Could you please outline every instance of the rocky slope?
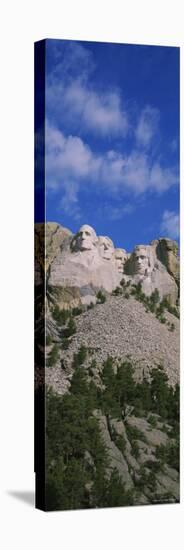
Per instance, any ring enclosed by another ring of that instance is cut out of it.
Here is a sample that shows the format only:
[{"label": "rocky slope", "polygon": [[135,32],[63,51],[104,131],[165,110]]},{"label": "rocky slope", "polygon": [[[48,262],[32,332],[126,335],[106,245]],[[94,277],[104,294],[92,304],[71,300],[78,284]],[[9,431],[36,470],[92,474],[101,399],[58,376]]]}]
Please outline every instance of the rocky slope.
[{"label": "rocky slope", "polygon": [[[158,314],[161,298],[156,295],[154,304],[150,300],[149,284],[153,285],[155,273],[161,277],[160,287],[163,291],[164,282],[168,280],[173,286],[173,298],[178,280],[178,260],[176,243],[167,239],[160,239],[152,242],[150,246],[145,247],[146,252],[142,263],[152,269],[150,257],[154,256],[153,278],[146,266],[145,273],[125,274],[124,282],[121,286],[124,269],[125,253],[116,257],[112,241],[106,237],[97,238],[93,233],[94,243],[93,255],[90,249],[85,250],[83,244],[83,229],[74,239],[70,231],[54,223],[48,223],[46,229],[46,263],[42,246],[43,228],[41,223],[36,230],[36,266],[38,290],[45,270],[47,275],[46,322],[46,357],[45,384],[62,400],[68,396],[72,398],[72,381],[79,365],[85,374],[88,385],[94,383],[97,393],[97,399],[89,414],[89,425],[92,417],[97,420],[103,444],[108,457],[108,464],[105,474],[110,481],[112,472],[117,472],[125,490],[130,492],[133,504],[144,504],[162,502],[175,502],[179,500],[179,488],[178,421],[155,411],[153,394],[152,398],[152,409],[136,409],[136,397],[133,404],[126,403],[125,411],[116,415],[110,405],[106,410],[103,400],[107,388],[103,376],[104,363],[112,357],[114,376],[118,376],[123,361],[133,366],[135,384],[151,384],[153,369],[161,367],[161,372],[167,375],[168,385],[168,394],[175,412],[175,400],[176,385],[179,381],[179,325],[177,301],[174,297],[174,307],[168,302]],[[89,471],[89,479],[86,485],[88,507],[93,507],[93,483],[97,473],[96,458],[89,450],[90,443],[84,450],[83,458],[78,459],[78,448],[76,448],[76,461],[83,460],[84,470]],[[79,382],[78,388],[73,392],[77,415],[82,396]],[[70,262],[77,285],[62,282],[70,275]],[[127,262],[131,261],[134,270],[138,256],[135,250],[131,257],[127,255]],[[36,331],[43,330],[42,316],[45,312],[40,312]],[[164,388],[161,378],[156,390],[158,399]],[[66,423],[71,431],[71,446],[74,436],[71,425]],[[43,354],[43,346],[38,343],[39,353]],[[148,283],[148,295],[142,292]],[[100,247],[103,240],[103,258]],[[109,387],[109,398],[111,403],[111,387]],[[83,422],[85,412],[81,411],[81,417]],[[88,247],[90,235],[87,235],[86,240]],[[98,276],[101,282],[98,288]],[[106,283],[110,280],[110,288]],[[60,277],[63,272],[63,281]]]},{"label": "rocky slope", "polygon": [[[104,304],[97,304],[91,309],[84,312],[76,318],[76,333],[69,338],[69,346],[68,350],[64,350],[60,349],[57,365],[51,369],[47,369],[47,382],[52,384],[55,390],[62,393],[66,378],[66,372],[71,372],[71,366],[73,354],[77,352],[82,344],[86,346],[90,351],[86,360],[86,367],[90,366],[92,360],[96,360],[99,367],[108,356],[112,356],[118,360],[130,358],[136,367],[137,377],[141,374],[142,370],[148,371],[154,366],[162,364],[171,384],[176,384],[179,380],[179,320],[173,315],[167,312],[166,317],[169,322],[174,324],[174,331],[170,331],[167,324],[162,324],[156,317],[154,313],[146,312],[144,305],[131,296],[128,300],[122,296],[109,296]],[[55,335],[55,341],[61,342],[60,337]],[[62,359],[64,363],[64,371],[60,366]],[[98,366],[96,369],[96,375],[98,375]]]}]

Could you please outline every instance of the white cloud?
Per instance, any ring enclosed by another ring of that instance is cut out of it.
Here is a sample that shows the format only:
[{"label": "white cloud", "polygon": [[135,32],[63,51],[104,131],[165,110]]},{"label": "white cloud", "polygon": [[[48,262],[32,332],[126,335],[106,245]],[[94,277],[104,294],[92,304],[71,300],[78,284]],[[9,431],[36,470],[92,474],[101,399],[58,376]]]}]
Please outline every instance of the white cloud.
[{"label": "white cloud", "polygon": [[127,114],[122,110],[119,93],[114,91],[100,93],[94,90],[90,90],[79,82],[75,81],[65,90],[64,97],[63,99],[66,107],[72,115],[80,118],[80,122],[86,129],[103,135],[112,134],[121,134],[126,135],[129,126]]},{"label": "white cloud", "polygon": [[66,179],[73,180],[80,180],[87,177],[90,173],[94,174],[98,166],[99,162],[98,158],[95,157],[88,146],[77,136],[69,136],[66,138],[63,133],[48,125],[46,125],[46,168],[48,180],[48,185],[53,188],[61,185],[61,181]]},{"label": "white cloud", "polygon": [[[50,65],[49,70],[47,77],[47,82],[50,84],[56,84],[62,81],[68,84],[72,79],[80,77],[82,81],[88,80],[95,67],[95,63],[93,54],[88,48],[84,47],[81,43],[73,41],[58,41],[53,41],[53,43],[50,42],[49,49],[52,54],[52,58],[54,58],[54,62]],[[48,64],[47,67],[48,70]]]},{"label": "white cloud", "polygon": [[158,130],[159,118],[159,110],[150,106],[146,106],[142,111],[135,131],[135,135],[137,143],[137,144],[147,148],[148,147],[149,147],[153,139],[153,138]]},{"label": "white cloud", "polygon": [[165,191],[174,185],[179,182],[179,177],[177,168],[164,168],[158,163],[160,162],[155,162],[152,167],[150,175],[150,183],[156,192],[161,193]]},{"label": "white cloud", "polygon": [[46,96],[47,112],[56,119],[60,118],[64,124],[69,126],[70,130],[79,127],[82,132],[90,131],[101,136],[107,136],[126,135],[129,129],[128,114],[122,106],[120,94],[118,90],[108,86],[108,90],[104,89],[100,89],[96,86],[91,87],[91,81],[90,76],[95,67],[94,59],[90,51],[79,44],[70,42],[67,46],[63,43],[63,48],[55,52],[56,62],[47,77],[46,88]]},{"label": "white cloud", "polygon": [[78,200],[78,188],[76,182],[69,181],[71,182],[67,182],[67,184],[64,189],[64,193],[62,198],[60,202],[59,203],[59,209],[64,210],[65,213],[71,215],[75,220],[79,220],[81,216],[80,208]]},{"label": "white cloud", "polygon": [[[128,155],[111,150],[98,154],[94,153],[86,143],[82,139],[77,136],[71,136],[65,137],[64,134],[52,126],[48,124],[46,126],[46,170],[47,186],[52,189],[56,189],[61,188],[65,198],[63,203],[63,207],[68,208],[69,202],[76,210],[77,197],[79,189],[87,187],[85,186],[100,188],[118,197],[124,193],[130,192],[136,195],[142,194],[149,191],[161,193],[178,183],[178,175],[176,170],[172,168],[163,168],[159,162],[151,163],[148,155],[142,151],[134,150]],[[70,193],[68,191],[72,181],[72,189]]]},{"label": "white cloud", "polygon": [[179,236],[179,215],[175,212],[167,210],[165,210],[163,214],[163,216],[161,226],[161,230],[163,233],[163,235],[165,235],[171,238],[178,238]]}]

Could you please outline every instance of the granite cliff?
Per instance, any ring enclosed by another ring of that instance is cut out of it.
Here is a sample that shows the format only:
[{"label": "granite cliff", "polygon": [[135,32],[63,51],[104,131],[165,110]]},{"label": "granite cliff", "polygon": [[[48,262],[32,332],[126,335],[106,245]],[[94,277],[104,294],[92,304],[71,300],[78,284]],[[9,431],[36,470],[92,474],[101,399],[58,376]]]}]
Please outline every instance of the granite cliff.
[{"label": "granite cliff", "polygon": [[[162,502],[175,502],[179,500],[178,399],[179,366],[179,262],[176,242],[164,238],[153,241],[148,245],[137,245],[130,254],[123,248],[116,249],[110,237],[97,235],[93,228],[84,224],[74,236],[67,228],[50,222],[45,228],[40,223],[36,230],[35,240],[36,256],[36,285],[38,297],[43,276],[46,282],[46,307],[39,311],[38,328],[45,308],[46,314],[46,365],[45,380],[51,394],[48,401],[52,416],[53,406],[58,402],[59,411],[66,410],[66,420],[69,431],[67,441],[72,441],[82,419],[86,414],[86,426],[91,426],[92,418],[98,432],[99,444],[103,447],[107,462],[103,474],[110,492],[112,477],[123,492],[113,501],[111,495],[108,505],[128,503],[139,504]],[[76,446],[76,463],[88,473],[84,485],[84,507],[96,507],[104,505],[105,497],[97,497],[95,491],[95,480],[99,470],[97,454],[93,447],[93,436],[86,433],[81,456]],[[67,414],[71,419],[70,398],[73,408],[71,423],[75,431],[70,434]],[[46,237],[46,260],[42,248],[44,230]],[[82,407],[84,397],[84,405],[89,401],[89,410],[81,410],[80,417],[78,407]],[[60,434],[56,442],[57,456],[60,443]],[[54,457],[55,465],[60,469],[62,464]],[[39,365],[36,373],[39,385]],[[125,393],[119,398],[119,389]],[[44,352],[40,345],[40,353]],[[75,506],[72,501],[71,508]]]},{"label": "granite cliff", "polygon": [[[179,263],[177,243],[165,238],[153,241],[148,245],[137,245],[131,253],[127,253],[124,248],[115,248],[111,239],[106,236],[98,236],[93,228],[87,225],[83,225],[76,234],[72,235],[71,231],[57,224],[49,222],[45,227],[46,259],[42,251],[43,242],[43,227],[41,223],[36,226],[35,237],[37,284],[45,272],[47,283],[50,288],[56,288],[64,290],[70,289],[70,294],[78,297],[78,304],[88,305],[92,302],[96,304],[96,295],[99,289],[110,293],[118,287],[122,279],[129,281],[133,284],[141,284],[144,293],[149,297],[157,288],[161,299],[166,297],[172,305],[177,305],[178,301],[179,271]],[[63,307],[68,307],[69,303],[67,299],[67,303],[63,302]]]}]

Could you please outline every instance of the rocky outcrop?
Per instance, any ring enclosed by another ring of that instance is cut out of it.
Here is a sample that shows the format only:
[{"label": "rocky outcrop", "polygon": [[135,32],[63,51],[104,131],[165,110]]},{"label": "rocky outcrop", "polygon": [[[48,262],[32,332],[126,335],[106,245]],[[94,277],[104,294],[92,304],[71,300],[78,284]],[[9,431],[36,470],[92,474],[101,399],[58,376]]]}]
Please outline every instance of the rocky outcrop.
[{"label": "rocky outcrop", "polygon": [[98,419],[103,441],[107,450],[108,455],[110,463],[110,467],[107,469],[107,473],[110,475],[111,470],[115,468],[117,470],[122,481],[125,485],[126,490],[131,489],[134,485],[131,476],[129,472],[129,466],[127,462],[122,453],[116,445],[112,438],[111,432],[109,429],[109,424],[110,420],[108,419],[98,411],[94,413]]},{"label": "rocky outcrop", "polygon": [[124,270],[126,274],[130,276],[130,281],[134,284],[141,283],[142,291],[149,297],[156,289],[159,291],[160,299],[167,297],[171,305],[175,305],[178,298],[178,287],[173,277],[168,271],[166,266],[159,260],[157,252],[157,241],[153,241],[150,245],[139,245],[135,247],[130,257],[125,264]]},{"label": "rocky outcrop", "polygon": [[46,248],[46,270],[47,272],[49,266],[50,266],[54,259],[56,257],[60,250],[60,248],[63,244],[66,238],[72,236],[72,232],[68,229],[56,223],[50,222],[46,224],[46,230],[45,234],[46,240],[45,244]]},{"label": "rocky outcrop", "polygon": [[[127,253],[124,248],[115,248],[111,239],[106,236],[98,236],[93,228],[84,224],[75,235],[69,230],[56,223],[49,222],[45,225],[36,223],[35,230],[35,268],[36,284],[40,284],[45,272],[47,283],[50,288],[58,288],[70,289],[70,295],[78,295],[75,305],[96,303],[96,296],[99,290],[111,293],[120,283],[122,278],[129,280],[132,285],[140,283],[144,293],[149,297],[156,288],[160,295],[160,299],[167,297],[172,306],[178,302],[179,270],[179,263],[177,242],[164,238],[153,241],[148,245],[137,245],[131,253]],[[73,297],[72,300],[60,301],[61,307],[74,307]],[[46,249],[44,252],[44,241]]]},{"label": "rocky outcrop", "polygon": [[52,286],[76,287],[81,289],[81,300],[83,304],[88,304],[95,301],[95,290],[103,289],[110,293],[117,286],[121,278],[114,254],[114,247],[112,241],[106,237],[98,237],[93,229],[89,226],[85,225],[80,228],[78,233],[74,236],[72,240],[67,242],[61,249],[52,263],[50,271],[49,284]]},{"label": "rocky outcrop", "polygon": [[[172,305],[176,304],[178,297],[178,260],[177,251],[175,242],[168,239],[161,239],[158,241],[154,241],[149,245],[137,245],[131,254],[127,254],[126,250],[122,248],[115,249],[113,242],[109,237],[105,236],[98,237],[94,229],[87,225],[83,225],[75,235],[67,235],[62,228],[62,244],[60,238],[60,246],[56,249],[55,244],[52,245],[53,239],[57,237],[52,236],[51,242],[48,246],[48,252],[50,269],[49,276],[49,283],[51,286],[80,288],[81,303],[87,305],[96,301],[95,296],[99,289],[104,290],[110,293],[119,285],[122,278],[129,279],[132,284],[137,284],[140,282],[144,293],[149,296],[157,289],[160,295],[160,299],[166,296]],[[57,226],[55,235],[61,235]]]},{"label": "rocky outcrop", "polygon": [[35,261],[37,276],[37,284],[39,284],[39,280],[43,278],[44,274],[48,272],[48,268],[59,251],[61,246],[66,238],[72,235],[71,231],[54,222],[50,222],[45,224],[40,223],[35,224]]},{"label": "rocky outcrop", "polygon": [[168,272],[175,280],[178,286],[179,282],[179,265],[178,246],[177,242],[167,238],[161,238],[155,241],[152,241],[151,245],[155,246],[156,254],[158,258],[166,268]]}]

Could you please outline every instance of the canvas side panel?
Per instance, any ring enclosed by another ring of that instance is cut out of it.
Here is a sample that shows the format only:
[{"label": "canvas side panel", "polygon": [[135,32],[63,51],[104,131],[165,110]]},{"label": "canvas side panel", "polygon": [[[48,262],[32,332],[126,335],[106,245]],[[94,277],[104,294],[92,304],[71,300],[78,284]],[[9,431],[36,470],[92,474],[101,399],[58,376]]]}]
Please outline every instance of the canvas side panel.
[{"label": "canvas side panel", "polygon": [[45,310],[44,306],[45,300],[45,272],[44,268],[45,258],[45,41],[35,42],[34,51],[34,69],[35,73],[34,88],[34,96],[35,110],[34,121],[35,143],[35,172],[34,176],[35,180],[35,261],[35,396],[34,400],[35,412],[34,418],[35,422],[35,462],[36,484],[36,508],[45,510]]}]

